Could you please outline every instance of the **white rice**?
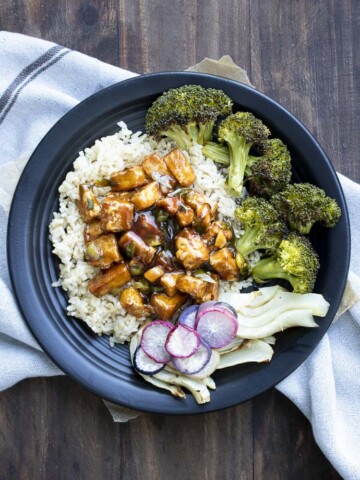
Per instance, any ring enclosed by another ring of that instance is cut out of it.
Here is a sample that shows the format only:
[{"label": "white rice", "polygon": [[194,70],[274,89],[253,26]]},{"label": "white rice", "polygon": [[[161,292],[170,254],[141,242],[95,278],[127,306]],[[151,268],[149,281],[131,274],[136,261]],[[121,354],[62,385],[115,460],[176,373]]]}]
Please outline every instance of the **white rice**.
[{"label": "white rice", "polygon": [[[173,148],[173,144],[165,140],[156,142],[140,132],[132,133],[123,122],[119,122],[119,132],[96,141],[92,147],[80,152],[74,163],[74,170],[68,173],[65,180],[59,188],[60,198],[59,212],[54,213],[54,217],[50,225],[50,238],[54,247],[52,252],[60,258],[60,279],[52,285],[63,288],[67,293],[69,298],[67,313],[84,321],[95,333],[110,335],[110,344],[127,342],[137,330],[142,321],[126,313],[117,298],[111,295],[106,295],[100,298],[93,296],[87,289],[88,281],[100,270],[91,266],[84,260],[85,250],[83,235],[84,225],[75,202],[78,198],[78,185],[84,183],[91,183],[103,177],[107,178],[114,172],[139,163],[148,155],[156,151],[163,155]],[[195,188],[204,193],[213,203],[218,202],[219,218],[234,220],[235,201],[227,193],[225,187],[225,177],[218,169],[213,161],[204,157],[201,145],[193,145],[190,150],[190,159],[196,174]],[[252,284],[250,280],[241,282],[220,282],[220,291],[238,291]],[[95,195],[104,196],[109,189],[105,188],[94,189]],[[239,225],[234,224],[237,235],[242,233]],[[258,255],[254,254],[250,263],[255,263],[258,259]]]}]

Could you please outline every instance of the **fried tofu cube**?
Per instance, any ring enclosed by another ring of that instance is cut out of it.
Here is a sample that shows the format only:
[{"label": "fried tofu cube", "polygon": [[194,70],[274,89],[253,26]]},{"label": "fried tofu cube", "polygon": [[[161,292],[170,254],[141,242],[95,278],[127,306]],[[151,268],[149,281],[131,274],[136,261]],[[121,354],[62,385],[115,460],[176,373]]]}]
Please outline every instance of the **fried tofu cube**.
[{"label": "fried tofu cube", "polygon": [[164,275],[165,271],[159,266],[156,266],[151,268],[144,273],[144,277],[151,283],[155,283],[156,282]]},{"label": "fried tofu cube", "polygon": [[174,178],[171,174],[164,160],[160,156],[159,154],[155,153],[144,159],[141,165],[144,169],[146,174],[154,181],[158,182],[163,193],[167,193],[173,189],[176,184],[176,180]]},{"label": "fried tofu cube", "polygon": [[227,239],[225,234],[224,231],[221,230],[216,237],[215,242],[215,247],[219,248],[223,248],[226,244],[227,243]]},{"label": "fried tofu cube", "polygon": [[109,180],[112,191],[120,192],[132,190],[143,186],[147,184],[148,182],[145,172],[142,166],[133,166],[126,169],[122,171],[113,173]]},{"label": "fried tofu cube", "polygon": [[160,279],[160,285],[165,288],[164,289],[165,293],[170,297],[173,297],[178,291],[178,289],[176,285],[178,279],[185,275],[186,274],[182,271],[177,271],[179,272],[173,272],[165,273]]},{"label": "fried tofu cube", "polygon": [[88,289],[94,296],[99,297],[109,293],[117,293],[117,290],[124,286],[131,280],[131,276],[129,272],[125,263],[122,263],[114,265],[105,271],[99,273],[93,278],[89,282]]},{"label": "fried tofu cube", "polygon": [[176,219],[178,223],[181,227],[185,227],[190,225],[194,222],[195,218],[195,214],[192,208],[185,206],[182,204],[179,209],[175,216]]},{"label": "fried tofu cube", "polygon": [[222,279],[229,281],[238,281],[240,278],[240,272],[237,266],[234,253],[230,249],[225,247],[211,253],[210,260],[210,264],[216,271]]},{"label": "fried tofu cube", "polygon": [[104,232],[101,227],[101,223],[100,220],[94,220],[94,221],[90,223],[85,225],[84,232],[84,239],[85,243],[89,243],[88,242],[97,238],[104,234]]},{"label": "fried tofu cube", "polygon": [[137,211],[147,209],[153,206],[156,202],[162,198],[162,193],[159,186],[158,182],[152,182],[142,188],[138,191],[132,196],[131,201],[134,204]]},{"label": "fried tofu cube", "polygon": [[145,212],[137,215],[136,221],[134,222],[131,230],[141,237],[147,245],[155,247],[161,245],[164,240],[164,234],[157,224],[155,218],[151,212]]},{"label": "fried tofu cube", "polygon": [[171,216],[175,216],[175,215],[178,211],[180,207],[181,203],[180,197],[176,196],[170,197],[170,196],[162,199],[157,202],[157,208],[164,210]]},{"label": "fried tofu cube", "polygon": [[195,212],[195,223],[200,226],[208,226],[215,217],[217,209],[217,204],[211,203],[203,194],[198,192],[194,190],[190,190],[190,191],[186,193],[185,200],[186,204],[190,206]]},{"label": "fried tofu cube", "polygon": [[185,275],[178,279],[176,286],[181,292],[186,293],[193,297],[198,303],[202,301],[202,299],[205,294],[207,287],[207,283],[199,278],[194,277],[190,275]]},{"label": "fried tofu cube", "polygon": [[126,310],[126,312],[138,318],[147,317],[151,316],[154,312],[153,306],[149,305],[145,305],[143,295],[142,297],[141,293],[132,286],[129,286],[120,292],[119,298],[121,306]]},{"label": "fried tofu cube", "polygon": [[176,311],[179,308],[185,303],[188,297],[187,295],[180,293],[175,294],[173,297],[170,297],[165,294],[161,293],[153,293],[150,300],[150,304],[154,309],[157,316],[161,319],[166,320],[172,317],[172,316]]},{"label": "fried tofu cube", "polygon": [[204,263],[208,261],[210,256],[208,249],[197,232],[189,228],[185,228],[175,237],[176,255],[187,271],[199,268]]},{"label": "fried tofu cube", "polygon": [[110,193],[104,198],[102,206],[101,217],[101,228],[106,231],[117,232],[129,230],[132,226],[134,215],[134,205],[126,200],[121,199],[117,193]]},{"label": "fried tofu cube", "polygon": [[[219,248],[221,248],[228,242],[233,238],[233,234],[231,230],[225,222],[217,220],[219,221],[212,222],[208,227],[205,234],[202,237],[205,242],[209,245],[214,245]],[[222,246],[222,244],[224,241],[224,236],[226,241]]]},{"label": "fried tofu cube", "polygon": [[217,300],[219,293],[219,283],[217,275],[208,273],[203,277],[209,280],[207,280],[189,275],[181,276],[177,281],[176,286],[180,291],[188,294],[194,298],[196,303],[201,303],[206,302],[212,300]]},{"label": "fried tofu cube", "polygon": [[164,271],[167,272],[171,272],[177,269],[177,262],[172,253],[170,250],[161,250],[157,255],[155,259],[154,264],[156,266],[161,266]]},{"label": "fried tofu cube", "polygon": [[100,203],[93,192],[91,185],[83,184],[79,186],[79,199],[77,203],[81,217],[85,221],[83,222],[89,223],[100,216],[101,212],[101,207]]},{"label": "fried tofu cube", "polygon": [[128,231],[120,238],[119,243],[120,247],[128,257],[140,259],[144,265],[149,265],[152,261],[157,251],[153,247],[146,245],[142,238],[132,231]]},{"label": "fried tofu cube", "polygon": [[99,237],[89,242],[85,245],[86,253],[86,259],[89,263],[95,267],[99,267],[103,269],[107,269],[114,263],[120,262],[122,260],[122,256],[120,255],[115,235],[113,234],[107,234]]},{"label": "fried tofu cube", "polygon": [[207,289],[202,301],[203,302],[207,301],[218,300],[219,296],[219,277],[217,274],[213,273],[209,273],[210,276],[213,280],[213,282],[208,282]]},{"label": "fried tofu cube", "polygon": [[130,201],[132,196],[135,192],[136,191],[128,191],[124,192],[116,192],[117,198],[120,200]]},{"label": "fried tofu cube", "polygon": [[168,154],[164,156],[164,160],[171,173],[176,179],[178,183],[182,186],[187,187],[191,185],[195,181],[196,177],[195,173],[187,157],[179,148],[174,148],[176,149],[171,150]]}]

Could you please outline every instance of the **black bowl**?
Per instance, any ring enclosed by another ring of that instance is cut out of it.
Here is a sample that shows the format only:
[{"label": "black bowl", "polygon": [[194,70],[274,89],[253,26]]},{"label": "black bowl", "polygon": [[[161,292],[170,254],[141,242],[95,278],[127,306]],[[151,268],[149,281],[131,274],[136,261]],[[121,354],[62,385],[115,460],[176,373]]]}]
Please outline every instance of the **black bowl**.
[{"label": "black bowl", "polygon": [[[350,249],[349,219],[343,193],[336,174],[324,151],[302,124],[280,105],[254,89],[226,79],[198,73],[159,73],[132,78],[108,88],[88,98],[64,116],[50,131],[35,150],[20,179],[14,197],[10,213],[7,244],[9,269],[18,304],[32,332],[42,347],[62,370],[86,388],[115,403],[144,411],[177,414],[209,412],[241,403],[277,384],[299,366],[315,348],[333,320],[342,296],[348,272]],[[211,392],[211,403],[198,406],[189,393],[186,400],[177,400],[168,393],[153,387],[135,374],[130,364],[127,346],[109,347],[108,337],[97,337],[80,321],[66,315],[67,295],[59,288],[55,289],[50,286],[58,277],[58,262],[52,253],[49,238],[49,225],[53,214],[58,208],[58,188],[81,150],[92,145],[96,139],[117,131],[117,121],[124,120],[133,131],[143,130],[146,110],[162,91],[185,84],[194,84],[221,89],[234,100],[235,108],[251,111],[265,122],[290,148],[293,158],[295,179],[316,184],[337,200],[342,210],[342,218],[334,229],[328,230],[317,227],[313,232],[312,239],[320,258],[321,265],[315,290],[324,295],[331,305],[326,318],[318,319],[319,329],[291,329],[279,335],[273,359],[269,364],[249,364],[220,371],[213,375],[218,390]]]}]

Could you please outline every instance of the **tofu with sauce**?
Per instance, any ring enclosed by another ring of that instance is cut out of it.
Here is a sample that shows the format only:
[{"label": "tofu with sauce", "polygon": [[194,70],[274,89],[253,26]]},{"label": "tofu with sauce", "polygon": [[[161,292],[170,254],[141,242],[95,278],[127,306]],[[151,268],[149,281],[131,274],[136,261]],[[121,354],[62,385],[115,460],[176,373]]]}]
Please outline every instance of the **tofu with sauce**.
[{"label": "tofu with sauce", "polygon": [[152,182],[142,188],[132,195],[131,202],[134,204],[137,211],[147,209],[152,207],[157,201],[161,199],[163,195],[157,182]]},{"label": "tofu with sauce", "polygon": [[210,264],[223,280],[232,281],[238,281],[240,278],[240,272],[237,266],[234,253],[230,249],[225,247],[211,253],[210,258]]},{"label": "tofu with sauce", "polygon": [[90,223],[85,225],[84,232],[84,239],[85,243],[86,243],[99,237],[105,233],[102,229],[101,226],[101,221],[99,220],[94,220],[94,221]]},{"label": "tofu with sauce", "polygon": [[142,166],[133,166],[119,172],[116,172],[111,175],[109,180],[112,191],[120,192],[132,190],[143,186],[147,184],[148,182],[145,172]]},{"label": "tofu with sauce", "polygon": [[141,237],[147,245],[155,247],[161,245],[164,241],[164,234],[156,222],[155,218],[151,212],[147,212],[143,213],[137,214],[136,219],[132,226],[131,230]]},{"label": "tofu with sauce", "polygon": [[213,245],[218,248],[222,248],[233,238],[233,234],[231,230],[225,222],[221,221],[213,221],[208,227],[204,235],[202,235],[203,240],[209,245]]},{"label": "tofu with sauce", "polygon": [[106,231],[117,232],[125,231],[130,229],[132,225],[134,216],[134,205],[128,201],[124,200],[116,193],[110,193],[104,198],[101,213],[101,228]]},{"label": "tofu with sauce", "polygon": [[194,171],[187,157],[179,148],[174,148],[176,149],[171,150],[168,154],[164,156],[164,160],[168,168],[177,181],[181,186],[188,187],[195,182],[196,176]]},{"label": "tofu with sauce", "polygon": [[210,256],[208,249],[197,232],[188,228],[184,228],[175,238],[176,256],[181,263],[182,263],[186,270],[193,270],[199,268],[201,265],[209,260]]},{"label": "tofu with sauce", "polygon": [[144,265],[149,265],[152,261],[156,253],[156,248],[146,245],[142,238],[132,231],[128,231],[121,237],[119,241],[119,245],[122,250],[128,257],[133,258],[137,258],[141,260]]},{"label": "tofu with sauce", "polygon": [[218,276],[214,274],[205,274],[205,278],[209,278],[209,281],[204,280],[204,279],[189,275],[181,276],[177,281],[176,286],[180,291],[188,294],[194,298],[197,303],[201,303],[218,299],[219,293],[219,285]]},{"label": "tofu with sauce", "polygon": [[176,180],[174,178],[171,174],[164,160],[160,156],[159,154],[155,153],[151,155],[146,157],[141,164],[147,176],[153,180],[159,183],[161,191],[164,193],[168,193],[173,189],[176,184]]},{"label": "tofu with sauce", "polygon": [[172,316],[186,301],[188,297],[187,295],[180,293],[175,294],[174,296],[170,297],[163,293],[153,293],[150,300],[150,305],[154,308],[155,312],[160,319],[166,320],[172,317]]},{"label": "tofu with sauce", "polygon": [[181,227],[185,227],[189,226],[193,223],[195,219],[195,215],[194,210],[190,207],[181,204],[178,211],[175,216],[176,219],[178,223]]},{"label": "tofu with sauce", "polygon": [[117,293],[117,290],[124,286],[131,280],[131,276],[125,263],[122,263],[114,265],[105,271],[99,273],[93,278],[89,282],[88,289],[94,296],[99,297],[109,293]]},{"label": "tofu with sauce", "polygon": [[100,203],[93,192],[91,185],[83,184],[79,186],[79,199],[77,203],[81,217],[84,221],[84,222],[88,223],[99,217],[101,213],[101,207]]},{"label": "tofu with sauce", "polygon": [[165,272],[171,272],[177,269],[178,269],[177,262],[176,258],[174,256],[170,250],[161,250],[156,256],[154,263],[155,266],[161,266],[162,268]]},{"label": "tofu with sauce", "polygon": [[120,262],[122,260],[122,256],[120,255],[115,235],[113,234],[107,234],[99,237],[89,242],[85,245],[86,253],[86,258],[89,263],[95,267],[106,269],[110,267],[114,263]]},{"label": "tofu with sauce", "polygon": [[154,283],[156,282],[164,275],[165,271],[159,266],[155,266],[146,271],[144,274],[145,279],[149,281],[150,283]]},{"label": "tofu with sauce", "polygon": [[186,204],[190,206],[194,210],[195,214],[195,223],[200,226],[204,226],[207,227],[215,217],[218,207],[217,203],[210,203],[208,199],[203,194],[198,192],[194,190],[191,190],[185,194],[185,200]]},{"label": "tofu with sauce", "polygon": [[160,279],[160,285],[165,288],[164,289],[165,293],[170,297],[172,297],[178,292],[177,283],[178,279],[179,279],[185,275],[185,272],[181,271],[176,271],[178,272],[169,272],[164,274]]},{"label": "tofu with sauce", "polygon": [[171,216],[175,216],[175,215],[178,211],[180,207],[181,203],[180,197],[176,196],[168,196],[158,201],[156,207],[165,211]]},{"label": "tofu with sauce", "polygon": [[133,287],[134,286],[129,286],[120,292],[119,298],[121,306],[126,310],[126,312],[138,318],[147,317],[151,316],[154,312],[153,306],[145,304],[144,299],[140,292]]}]

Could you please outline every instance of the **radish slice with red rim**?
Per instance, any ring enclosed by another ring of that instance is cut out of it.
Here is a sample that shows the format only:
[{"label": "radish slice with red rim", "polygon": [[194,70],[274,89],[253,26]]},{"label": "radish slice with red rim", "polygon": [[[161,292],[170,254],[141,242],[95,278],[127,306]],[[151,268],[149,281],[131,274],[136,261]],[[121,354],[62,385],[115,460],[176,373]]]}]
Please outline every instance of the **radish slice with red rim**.
[{"label": "radish slice with red rim", "polygon": [[219,302],[213,301],[208,301],[199,305],[197,317],[197,320],[202,311],[209,308],[210,307],[214,306],[214,305]]},{"label": "radish slice with red rim", "polygon": [[146,375],[153,375],[161,371],[165,366],[165,364],[161,364],[156,362],[147,355],[144,351],[141,346],[138,346],[134,354],[133,361],[133,365],[135,370],[139,373]]},{"label": "radish slice with red rim", "polygon": [[144,329],[142,333],[141,346],[144,351],[150,358],[156,362],[161,363],[166,363],[170,360],[170,356],[165,347],[166,340],[169,333],[174,327],[173,323],[157,320],[148,324]]},{"label": "radish slice with red rim", "polygon": [[193,375],[201,370],[207,365],[210,360],[212,355],[212,351],[210,347],[207,342],[201,339],[200,344],[196,352],[187,358],[172,358],[171,362],[175,367],[180,372],[187,375]]},{"label": "radish slice with red rim", "polygon": [[199,347],[200,343],[200,338],[196,331],[190,327],[186,326],[187,325],[178,324],[168,335],[165,345],[167,352],[173,357],[181,358],[185,358],[189,357],[196,352]]},{"label": "radish slice with red rim", "polygon": [[226,309],[231,313],[233,314],[236,319],[238,315],[234,307],[228,303],[224,302],[216,302],[215,304],[216,308],[218,306]]},{"label": "radish slice with red rim", "polygon": [[197,305],[192,305],[184,309],[184,310],[179,317],[178,322],[179,323],[187,326],[193,328],[195,328],[196,317],[198,312],[199,306]]},{"label": "radish slice with red rim", "polygon": [[220,348],[230,344],[235,337],[237,332],[238,326],[237,320],[231,312],[223,307],[213,306],[202,311],[198,318],[196,330],[200,337],[208,342],[211,348]]}]

